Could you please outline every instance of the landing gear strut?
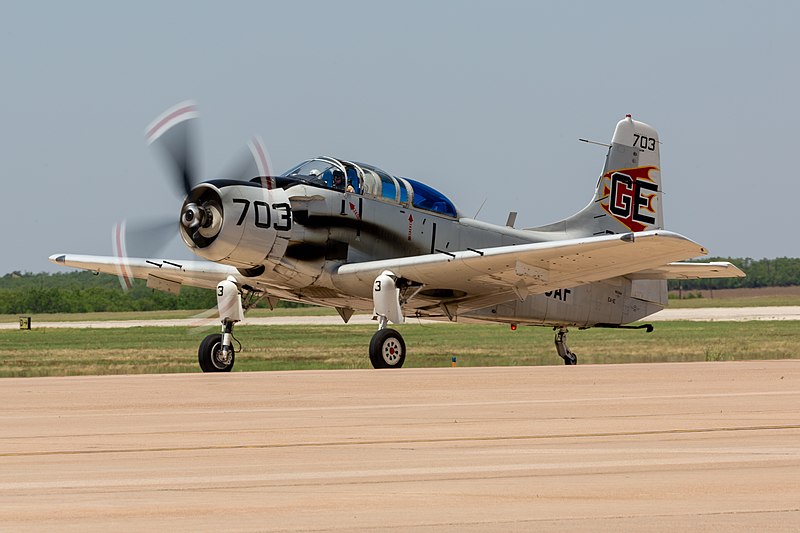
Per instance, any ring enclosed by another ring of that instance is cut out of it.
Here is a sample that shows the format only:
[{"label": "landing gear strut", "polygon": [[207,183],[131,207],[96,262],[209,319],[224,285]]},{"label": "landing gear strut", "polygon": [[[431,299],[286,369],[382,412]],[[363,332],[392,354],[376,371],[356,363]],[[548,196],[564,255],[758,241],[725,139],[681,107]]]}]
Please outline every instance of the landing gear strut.
[{"label": "landing gear strut", "polygon": [[230,372],[234,366],[235,352],[232,345],[234,324],[243,320],[244,316],[240,292],[234,278],[230,277],[217,285],[217,294],[218,308],[222,325],[222,333],[208,335],[201,343],[198,352],[198,361],[202,372]]},{"label": "landing gear strut", "polygon": [[557,330],[554,341],[558,354],[564,361],[565,365],[577,365],[577,355],[571,351],[567,345],[566,341],[567,339],[568,329],[564,327],[558,327]]},{"label": "landing gear strut", "polygon": [[369,355],[372,366],[377,369],[382,368],[401,368],[405,360],[406,348],[402,336],[395,330],[387,327],[389,320],[393,323],[403,323],[404,319],[400,303],[400,290],[396,285],[396,277],[390,271],[385,271],[375,279],[373,287],[373,298],[375,310],[379,325],[378,330],[372,337],[369,348]]}]

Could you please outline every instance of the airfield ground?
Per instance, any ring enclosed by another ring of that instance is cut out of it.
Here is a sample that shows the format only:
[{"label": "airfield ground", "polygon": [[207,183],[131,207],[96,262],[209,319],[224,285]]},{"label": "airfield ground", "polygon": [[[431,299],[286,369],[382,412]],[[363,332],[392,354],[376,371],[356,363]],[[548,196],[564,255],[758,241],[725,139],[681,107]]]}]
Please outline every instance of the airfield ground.
[{"label": "airfield ground", "polygon": [[[0,380],[0,531],[214,530],[237,531],[710,531],[800,531],[800,359],[786,360],[516,367],[250,372],[216,375],[191,374],[51,377]],[[730,352],[771,350],[796,358],[799,309],[785,308],[715,311],[715,317],[679,315],[681,320],[713,320],[719,323],[674,322],[658,326],[652,335],[629,332],[627,339],[650,338],[665,351],[674,350],[678,335],[695,352],[712,342],[711,357]],[[13,364],[21,344],[99,337],[104,330],[127,347],[140,331],[196,340],[198,330],[182,328],[129,328],[89,331],[51,328],[31,332],[5,331],[7,364]],[[441,343],[440,331],[459,336],[488,326],[419,327]],[[595,343],[619,347],[614,331],[576,333]],[[55,361],[66,354],[113,350],[90,345],[52,353]],[[288,328],[308,332],[301,326],[251,328],[246,335]],[[346,326],[367,338],[372,325]],[[154,345],[154,358],[164,358],[162,339]],[[542,336],[551,359],[551,336]],[[672,312],[709,313],[688,308]]]},{"label": "airfield ground", "polygon": [[108,531],[114,530],[339,531],[798,531],[800,523],[800,360],[777,361],[481,368],[328,371],[4,379],[0,393],[0,530]]}]

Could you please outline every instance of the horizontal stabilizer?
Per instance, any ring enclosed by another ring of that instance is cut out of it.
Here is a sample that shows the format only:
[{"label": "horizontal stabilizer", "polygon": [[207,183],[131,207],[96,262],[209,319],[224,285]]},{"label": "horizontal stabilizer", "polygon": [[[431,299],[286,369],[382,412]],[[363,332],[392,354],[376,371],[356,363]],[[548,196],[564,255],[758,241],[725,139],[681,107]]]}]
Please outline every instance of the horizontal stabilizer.
[{"label": "horizontal stabilizer", "polygon": [[641,280],[700,279],[723,278],[737,277],[741,278],[747,276],[744,272],[730,262],[712,262],[706,263],[684,262],[675,262],[660,267],[644,270],[628,275],[629,279]]}]

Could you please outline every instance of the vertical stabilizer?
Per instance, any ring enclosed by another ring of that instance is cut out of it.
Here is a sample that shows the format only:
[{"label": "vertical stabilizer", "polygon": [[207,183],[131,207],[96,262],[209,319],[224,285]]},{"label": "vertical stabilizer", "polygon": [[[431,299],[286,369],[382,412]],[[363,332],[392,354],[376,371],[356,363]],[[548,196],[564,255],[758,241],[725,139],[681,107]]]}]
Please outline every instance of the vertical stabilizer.
[{"label": "vertical stabilizer", "polygon": [[616,125],[603,171],[597,183],[593,199],[584,209],[567,219],[531,230],[545,232],[564,232],[563,238],[575,238],[596,235],[636,232],[663,228],[662,194],[660,164],[660,145],[657,132],[651,126],[633,119],[628,115]]}]

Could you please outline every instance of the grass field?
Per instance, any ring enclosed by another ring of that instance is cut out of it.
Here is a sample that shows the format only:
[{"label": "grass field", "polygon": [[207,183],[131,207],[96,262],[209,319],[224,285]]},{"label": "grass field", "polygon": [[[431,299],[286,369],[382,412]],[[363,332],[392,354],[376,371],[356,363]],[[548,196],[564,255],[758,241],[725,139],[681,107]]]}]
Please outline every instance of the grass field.
[{"label": "grass field", "polygon": [[[785,287],[772,287],[750,288],[692,291],[670,291],[669,307],[677,308],[739,307],[786,306],[800,306],[800,286],[789,286]],[[677,299],[680,294],[684,295],[684,299]]]},{"label": "grass field", "polygon": [[[144,327],[117,329],[68,329],[0,330],[0,377],[188,372],[198,372],[196,349],[205,333],[190,328]],[[800,322],[763,322],[671,322],[658,324],[653,332],[596,329],[570,332],[570,345],[582,364],[800,358]],[[562,363],[555,353],[552,330],[544,328],[521,328],[514,332],[502,325],[408,324],[400,328],[409,347],[406,367],[449,367],[455,355],[459,366],[553,365]],[[237,351],[236,371],[304,369],[369,368],[367,348],[374,326],[239,326],[237,336],[244,345],[244,351]]]},{"label": "grass field", "polygon": [[766,295],[764,296],[742,296],[717,298],[670,299],[667,307],[674,308],[700,308],[723,307],[734,307],[738,308],[755,307],[788,306],[800,306],[800,296],[792,295]]}]

